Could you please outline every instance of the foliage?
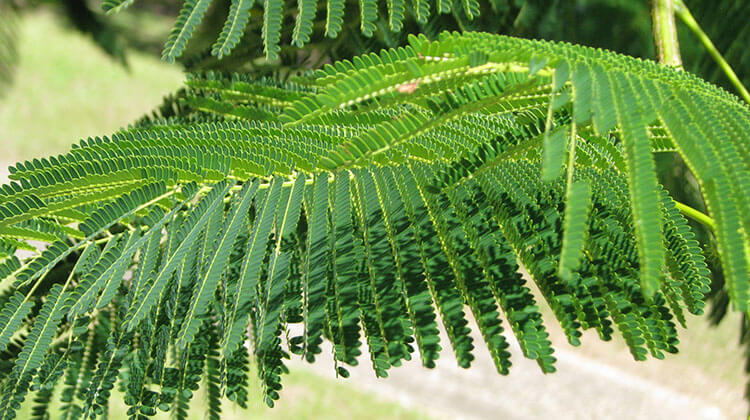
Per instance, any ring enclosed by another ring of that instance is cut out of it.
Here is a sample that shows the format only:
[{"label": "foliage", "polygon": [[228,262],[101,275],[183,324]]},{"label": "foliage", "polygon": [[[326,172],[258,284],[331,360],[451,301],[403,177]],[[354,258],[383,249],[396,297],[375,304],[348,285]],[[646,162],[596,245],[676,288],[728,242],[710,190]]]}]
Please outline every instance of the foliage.
[{"label": "foliage", "polygon": [[[256,358],[269,405],[277,396],[286,356],[278,333],[286,323],[304,322],[305,335],[289,339],[289,351],[314,359],[322,336],[334,342],[338,362],[356,364],[362,327],[376,374],[383,376],[418,348],[424,364],[432,366],[439,347],[433,303],[440,314],[460,364],[469,366],[473,348],[462,303],[467,303],[501,374],[510,367],[498,311],[504,310],[526,356],[536,360],[544,371],[554,371],[554,359],[541,318],[514,260],[519,257],[555,312],[571,343],[577,344],[581,328],[594,328],[607,340],[617,325],[637,359],[677,351],[673,314],[682,319],[682,307],[699,314],[708,283],[706,266],[671,198],[649,181],[649,162],[652,148],[679,148],[686,160],[703,169],[702,154],[723,137],[707,135],[704,149],[672,134],[696,104],[708,104],[722,125],[727,112],[748,120],[746,109],[725,93],[685,75],[620,56],[582,48],[477,34],[444,35],[438,43],[415,37],[410,47],[366,56],[293,83],[208,76],[191,78],[182,110],[168,119],[148,119],[111,137],[86,140],[66,155],[17,164],[11,176],[19,181],[3,187],[2,223],[9,250],[26,238],[49,240],[52,246],[23,264],[9,251],[4,266],[10,290],[21,295],[6,302],[4,314],[26,309],[22,292],[36,286],[57,263],[85,248],[77,264],[92,264],[80,277],[74,269],[63,287],[54,284],[15,360],[17,368],[6,382],[4,414],[10,417],[41,360],[24,357],[30,352],[43,355],[53,343],[48,330],[114,304],[122,316],[113,318],[107,352],[93,376],[83,413],[97,413],[127,353],[142,361],[128,371],[162,386],[162,394],[132,395],[138,412],[150,415],[155,407],[169,408],[177,395],[176,410],[210,354],[217,358],[218,377],[240,346],[246,324],[251,324]],[[742,222],[731,210],[716,218],[717,234],[724,230],[725,258],[744,257],[743,241],[725,224]],[[557,166],[571,172],[567,180],[549,168],[565,151],[549,144],[567,141],[576,154]],[[647,85],[654,98],[668,97],[678,113],[636,95],[633,84]],[[746,305],[747,284],[739,273],[730,289],[736,305]],[[183,356],[149,374],[160,353],[170,350]],[[566,208],[566,195],[578,198],[583,187],[592,204]],[[718,171],[712,175],[742,186],[742,172]],[[584,237],[572,238],[570,219],[584,222]],[[139,268],[131,281],[123,281],[123,271],[134,263]],[[216,336],[217,353],[209,351],[212,334]],[[243,256],[230,264],[230,249]]]},{"label": "foliage", "polygon": [[[409,37],[408,45],[337,62],[295,77],[195,72],[185,88],[155,112],[111,136],[86,139],[66,154],[19,163],[10,169],[13,182],[0,187],[0,363],[12,373],[3,381],[0,418],[12,418],[29,390],[36,390],[41,414],[62,377],[66,416],[95,417],[104,413],[113,387],[120,385],[133,419],[169,410],[182,419],[196,390],[205,383],[211,418],[219,416],[221,395],[244,405],[247,365],[253,357],[268,406],[278,399],[285,359],[298,354],[313,363],[324,339],[333,343],[338,374],[345,377],[366,350],[377,377],[418,353],[424,366],[434,366],[441,347],[437,322],[442,323],[460,367],[470,367],[476,346],[468,328],[473,318],[500,374],[508,373],[510,366],[506,329],[516,336],[526,357],[536,361],[543,372],[554,372],[555,357],[530,283],[519,271],[522,264],[573,345],[578,345],[582,330],[593,329],[606,341],[618,330],[637,361],[678,351],[675,321],[684,324],[684,311],[700,315],[710,288],[709,267],[683,212],[711,227],[729,298],[737,310],[748,311],[749,284],[750,109],[730,94],[684,72],[597,49],[473,32],[444,32],[434,41],[423,35]],[[674,200],[658,182],[654,154],[674,151],[684,160],[699,183],[710,218]],[[168,42],[164,58],[179,57],[209,8],[210,0],[187,0]],[[230,53],[248,19],[250,5],[237,0],[212,50],[216,56]],[[279,52],[282,2],[264,1],[263,39],[266,56]],[[305,44],[315,4],[300,3],[295,45]],[[366,36],[376,31],[377,1],[363,1],[359,28]],[[328,3],[326,29],[335,32],[344,1]],[[387,1],[391,30],[402,26],[403,3]],[[479,13],[479,2],[465,1],[458,10],[470,18]],[[301,336],[285,335],[290,324],[303,324]],[[437,11],[457,10],[457,3],[439,1]],[[107,1],[104,6],[117,11],[131,2]],[[33,252],[23,259],[18,250]]]},{"label": "foliage", "polygon": [[[177,49],[171,41],[161,54],[169,61],[178,60],[190,70],[210,70],[259,71],[282,68],[317,67],[323,62],[345,59],[385,48],[394,48],[406,44],[408,34],[424,34],[432,38],[445,31],[483,31],[493,33],[506,33],[524,37],[560,40],[607,48],[641,57],[649,56],[651,45],[648,22],[648,6],[640,3],[624,3],[617,0],[607,0],[551,2],[534,0],[450,1],[407,1],[345,0],[326,2],[314,0],[300,2],[208,0],[202,6],[210,5],[203,15],[196,13],[187,18],[192,2],[186,2],[171,32],[182,41]],[[110,14],[124,8],[108,9],[108,2],[103,2],[104,9]],[[135,8],[146,6],[140,2],[122,2]],[[565,23],[572,20],[584,23],[580,28]],[[617,33],[615,37],[602,34]],[[601,19],[589,19],[594,15]]]},{"label": "foliage", "polygon": [[[404,0],[390,0],[386,2],[375,0],[360,0],[356,2],[343,0],[332,0],[327,2],[324,14],[321,18],[326,37],[337,38],[345,25],[344,20],[345,15],[359,15],[359,30],[367,37],[371,37],[376,30],[398,33],[403,27],[407,5]],[[181,56],[188,41],[202,21],[213,0],[189,0],[184,3],[163,53],[164,58],[172,61]],[[220,58],[230,54],[244,33],[250,19],[254,0],[233,0],[220,34],[211,48],[211,54]],[[261,30],[263,42],[263,50],[267,58],[276,59],[280,49],[279,45],[282,33],[282,23],[288,10],[283,0],[265,0],[259,3],[262,8],[262,23]],[[459,2],[439,1],[433,6],[430,2],[418,1],[410,5],[410,11],[419,23],[427,23],[431,13],[447,14],[457,11],[469,21],[480,14],[480,4],[476,0]],[[298,47],[302,47],[310,40],[316,20],[317,0],[302,0],[297,2],[293,33],[291,42]],[[103,7],[108,13],[117,12],[129,6],[134,1],[108,0],[103,2]],[[506,1],[492,3],[493,10],[510,8]],[[377,28],[379,14],[384,12],[386,27]]]}]

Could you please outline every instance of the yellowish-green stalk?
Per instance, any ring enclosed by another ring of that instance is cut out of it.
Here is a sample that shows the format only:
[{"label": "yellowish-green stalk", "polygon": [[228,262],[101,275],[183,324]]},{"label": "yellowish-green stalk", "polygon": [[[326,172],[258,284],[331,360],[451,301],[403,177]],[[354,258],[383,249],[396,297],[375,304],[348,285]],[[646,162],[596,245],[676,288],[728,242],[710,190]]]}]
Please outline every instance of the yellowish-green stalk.
[{"label": "yellowish-green stalk", "polygon": [[715,230],[715,223],[713,219],[709,216],[704,213],[697,210],[681,202],[675,201],[676,208],[682,213],[686,216],[710,228],[712,231]]},{"label": "yellowish-green stalk", "polygon": [[697,37],[714,60],[737,90],[742,98],[750,104],[750,94],[734,71],[721,54],[707,35],[702,29],[682,0],[675,0],[674,9],[675,13],[680,19],[693,33]]}]

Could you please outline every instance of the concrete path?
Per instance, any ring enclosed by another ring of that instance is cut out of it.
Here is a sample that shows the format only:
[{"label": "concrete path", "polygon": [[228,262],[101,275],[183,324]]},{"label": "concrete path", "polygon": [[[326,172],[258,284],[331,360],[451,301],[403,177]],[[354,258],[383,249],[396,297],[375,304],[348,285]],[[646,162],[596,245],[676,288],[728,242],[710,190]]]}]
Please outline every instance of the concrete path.
[{"label": "concrete path", "polygon": [[[476,358],[469,370],[458,367],[452,353],[443,351],[435,369],[424,369],[416,359],[400,367],[391,369],[389,378],[375,378],[366,353],[360,360],[360,365],[350,370],[351,378],[335,380],[348,381],[355,386],[441,419],[690,419],[712,420],[728,418],[719,407],[694,396],[687,395],[606,364],[557,348],[556,352],[558,373],[543,375],[535,362],[524,358],[516,341],[510,336],[513,366],[508,376],[498,375],[485,347],[474,350]],[[311,365],[296,358],[290,362],[290,369],[310,369],[324,377],[335,378],[331,348],[328,344],[315,364]],[[447,343],[447,337],[443,336],[442,342]],[[482,339],[475,335],[475,342]]]}]

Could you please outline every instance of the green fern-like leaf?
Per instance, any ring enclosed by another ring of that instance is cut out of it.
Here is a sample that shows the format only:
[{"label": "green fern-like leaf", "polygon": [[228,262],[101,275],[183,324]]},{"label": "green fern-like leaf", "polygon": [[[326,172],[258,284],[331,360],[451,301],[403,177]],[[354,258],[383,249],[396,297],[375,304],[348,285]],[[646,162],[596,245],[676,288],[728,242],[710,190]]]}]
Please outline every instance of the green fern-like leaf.
[{"label": "green fern-like leaf", "polygon": [[64,308],[62,294],[65,288],[59,285],[54,285],[50,290],[30,333],[7,380],[4,385],[2,402],[0,402],[0,417],[10,420],[14,418],[16,409],[24,399],[35,371],[42,363],[44,355],[51,344],[56,329],[63,316]]},{"label": "green fern-like leaf", "polygon": [[213,188],[214,193],[205,197],[202,201],[186,219],[180,227],[185,233],[183,241],[177,249],[168,256],[165,264],[151,281],[144,282],[143,287],[135,297],[133,304],[126,317],[126,327],[128,331],[132,331],[156,303],[156,299],[164,286],[168,277],[172,275],[182,261],[197,236],[206,224],[213,213],[217,211],[220,203],[229,186],[220,184]]},{"label": "green fern-like leaf", "polygon": [[336,38],[341,30],[343,22],[345,0],[327,0],[327,6],[326,8],[327,12],[325,28],[325,35],[332,38]]},{"label": "green fern-like leaf", "polygon": [[371,37],[375,29],[375,25],[374,23],[377,18],[377,0],[359,0],[360,14],[360,28],[362,33],[367,37]]},{"label": "green fern-like leaf", "polygon": [[257,183],[245,185],[237,200],[230,211],[220,237],[216,238],[216,244],[202,279],[195,286],[194,293],[186,315],[187,322],[178,334],[178,345],[184,348],[186,343],[192,340],[199,327],[199,317],[206,309],[210,297],[218,285],[219,278],[227,266],[230,251],[238,235],[253,197],[257,188]]},{"label": "green fern-like leaf", "polygon": [[292,39],[292,43],[299,47],[304,46],[310,39],[313,29],[313,25],[317,7],[317,0],[298,0],[298,13],[295,22]]},{"label": "green fern-like leaf", "polygon": [[246,26],[250,17],[250,10],[255,0],[234,0],[230,7],[229,14],[217,41],[213,44],[211,53],[220,59],[225,56],[229,55],[233,49],[239,42],[244,32]]},{"label": "green fern-like leaf", "polygon": [[405,4],[404,0],[389,0],[387,3],[389,15],[389,27],[391,31],[396,32],[400,32],[403,26]]},{"label": "green fern-like leaf", "polygon": [[578,181],[571,185],[566,198],[566,206],[564,230],[564,236],[560,259],[559,273],[561,277],[566,280],[570,279],[573,270],[577,269],[580,261],[585,239],[588,213],[590,201],[590,187],[586,181]]},{"label": "green fern-like leaf", "polygon": [[117,13],[131,6],[136,0],[102,0],[102,10],[109,14]]},{"label": "green fern-like leaf", "polygon": [[262,35],[265,55],[270,59],[276,59],[280,50],[279,44],[281,33],[281,27],[283,15],[283,4],[281,0],[264,0],[263,28]]},{"label": "green fern-like leaf", "polygon": [[24,295],[19,292],[15,292],[4,304],[2,312],[0,312],[0,325],[4,326],[0,332],[0,351],[5,351],[14,333],[21,323],[28,315],[34,305],[32,301],[26,300]]},{"label": "green fern-like leaf", "polygon": [[181,9],[175,25],[172,30],[162,53],[162,59],[172,62],[177,58],[181,56],[188,42],[196,28],[200,23],[212,0],[186,0]]},{"label": "green fern-like leaf", "polygon": [[236,350],[248,321],[249,305],[257,305],[258,300],[257,289],[262,261],[270,233],[279,197],[282,182],[278,179],[273,181],[263,200],[261,208],[256,198],[256,217],[252,234],[248,242],[245,259],[243,260],[241,272],[233,295],[234,301],[229,308],[227,327],[222,343],[222,351],[225,357]]}]

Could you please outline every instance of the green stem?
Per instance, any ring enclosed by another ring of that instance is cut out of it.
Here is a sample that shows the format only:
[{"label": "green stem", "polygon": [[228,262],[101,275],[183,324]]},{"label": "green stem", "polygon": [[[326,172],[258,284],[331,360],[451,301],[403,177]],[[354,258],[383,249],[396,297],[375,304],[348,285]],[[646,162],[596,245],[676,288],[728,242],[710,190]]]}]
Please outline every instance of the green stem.
[{"label": "green stem", "polygon": [[652,27],[654,40],[658,61],[663,64],[679,69],[682,68],[674,15],[674,0],[651,0],[652,6]]},{"label": "green stem", "polygon": [[697,37],[714,60],[722,70],[746,102],[750,103],[750,94],[734,71],[721,54],[707,35],[702,29],[682,0],[675,0],[675,13],[680,19],[693,33]]},{"label": "green stem", "polygon": [[675,201],[676,208],[682,213],[686,216],[708,227],[713,231],[715,231],[715,223],[713,219],[708,215],[693,208],[681,202]]}]

